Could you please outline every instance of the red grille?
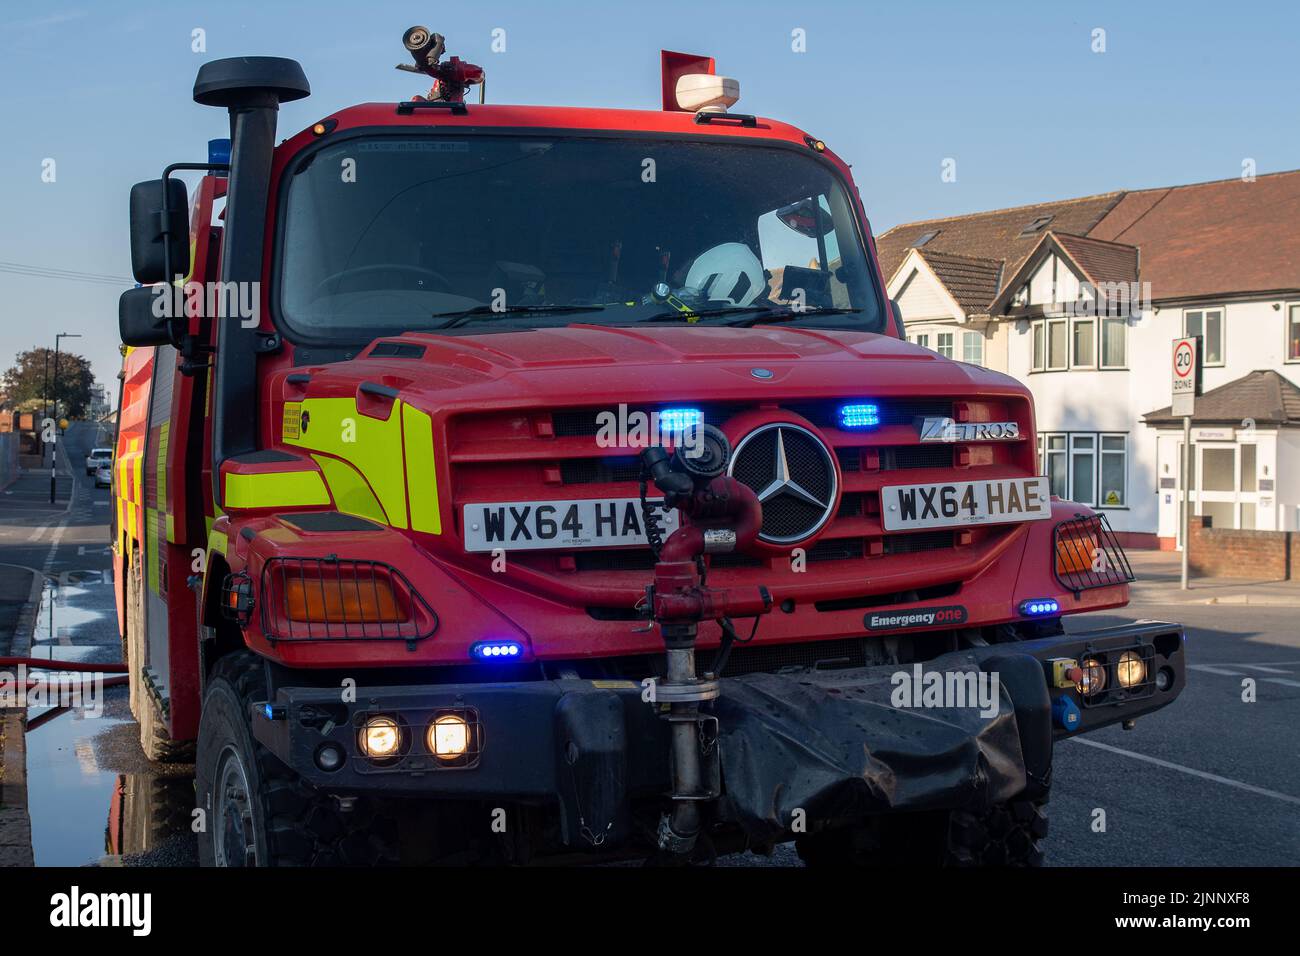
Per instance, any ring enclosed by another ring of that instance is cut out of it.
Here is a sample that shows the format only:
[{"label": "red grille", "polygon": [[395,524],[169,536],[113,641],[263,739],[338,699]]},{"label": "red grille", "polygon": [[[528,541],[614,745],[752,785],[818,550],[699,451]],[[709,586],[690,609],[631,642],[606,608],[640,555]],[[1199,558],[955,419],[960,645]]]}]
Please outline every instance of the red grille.
[{"label": "red grille", "polygon": [[[761,413],[764,421],[809,425],[827,442],[839,468],[839,508],[807,548],[807,561],[825,562],[819,580],[862,578],[865,568],[854,571],[855,563],[887,561],[923,551],[937,557],[988,547],[1014,530],[1011,526],[976,527],[957,531],[885,533],[880,520],[879,489],[887,485],[1027,476],[1037,473],[1029,402],[1017,396],[902,398],[880,400],[881,426],[871,431],[841,431],[836,422],[841,399],[777,401]],[[604,405],[565,409],[525,409],[456,415],[447,424],[456,519],[464,503],[589,498],[634,498],[637,494],[638,459],[626,449],[597,446],[598,416],[618,406]],[[598,586],[641,587],[651,564],[648,549],[612,548],[511,552],[509,564],[580,586],[585,575],[604,575]],[[925,417],[951,417],[958,421],[1017,421],[1022,438],[1010,442],[921,443],[916,419]],[[745,557],[713,561],[713,566],[729,576],[758,577],[775,584],[788,569],[784,559],[762,560]],[[706,422],[725,428],[736,415],[747,414],[753,422],[756,406],[742,403],[696,402],[687,397],[672,404],[701,408]],[[758,424],[731,435],[734,444]],[[651,413],[662,407],[646,405],[632,409]]]}]

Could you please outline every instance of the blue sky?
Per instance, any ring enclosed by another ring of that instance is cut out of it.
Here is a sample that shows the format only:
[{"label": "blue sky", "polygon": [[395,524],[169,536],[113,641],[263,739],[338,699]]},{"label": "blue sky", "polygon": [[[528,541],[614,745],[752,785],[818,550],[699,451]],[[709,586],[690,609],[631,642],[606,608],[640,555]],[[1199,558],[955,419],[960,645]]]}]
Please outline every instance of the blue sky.
[{"label": "blue sky", "polygon": [[[1261,174],[1300,167],[1300,12],[1295,3],[929,2],[589,2],[501,0],[491,3],[319,2],[45,2],[0,7],[0,261],[128,277],[126,200],[131,183],[158,175],[167,162],[203,159],[207,139],[225,134],[225,114],[191,103],[193,74],[204,59],[251,54],[287,55],[303,62],[314,95],[283,110],[280,128],[284,136],[343,106],[362,101],[403,99],[420,89],[420,78],[392,69],[406,58],[399,36],[415,22],[447,35],[448,51],[487,68],[489,101],[658,109],[659,48],[714,55],[720,72],[741,80],[741,109],[792,122],[823,138],[850,163],[876,232],[909,220],[1102,192],[1234,177],[1250,157]],[[23,348],[52,344],[55,332],[81,332],[71,346],[91,358],[99,380],[116,384],[116,287],[104,284],[34,278],[0,271],[0,370]],[[493,28],[505,29],[506,52],[490,52]],[[956,159],[956,182],[941,182],[941,163]],[[206,54],[191,51],[194,29],[206,31]],[[807,51],[791,51],[794,29],[805,30]],[[41,182],[45,159],[56,161],[54,183]],[[1092,51],[1096,28],[1105,29],[1105,53]]]}]

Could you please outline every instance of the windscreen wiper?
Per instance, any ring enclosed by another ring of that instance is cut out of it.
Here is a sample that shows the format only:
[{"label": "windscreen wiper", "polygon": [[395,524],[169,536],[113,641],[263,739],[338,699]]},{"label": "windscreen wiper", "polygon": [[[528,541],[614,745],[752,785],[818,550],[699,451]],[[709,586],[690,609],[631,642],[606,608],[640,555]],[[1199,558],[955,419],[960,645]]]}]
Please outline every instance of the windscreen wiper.
[{"label": "windscreen wiper", "polygon": [[483,316],[507,316],[511,315],[585,313],[605,311],[603,306],[560,305],[524,305],[512,306],[501,309],[495,309],[489,305],[480,305],[467,310],[443,313],[434,313],[432,317],[437,318],[447,317],[447,321],[433,328],[437,330],[455,328]]},{"label": "windscreen wiper", "polygon": [[771,312],[772,306],[728,306],[704,309],[679,310],[675,309],[653,314],[634,320],[639,323],[660,322],[686,320],[703,317],[710,317],[729,314],[749,313],[757,311]]},{"label": "windscreen wiper", "polygon": [[749,327],[770,322],[775,323],[795,320],[816,315],[833,315],[856,314],[862,310],[850,308],[816,307],[806,307],[800,310],[790,309],[770,309],[756,315],[752,315],[725,323],[728,327]]}]

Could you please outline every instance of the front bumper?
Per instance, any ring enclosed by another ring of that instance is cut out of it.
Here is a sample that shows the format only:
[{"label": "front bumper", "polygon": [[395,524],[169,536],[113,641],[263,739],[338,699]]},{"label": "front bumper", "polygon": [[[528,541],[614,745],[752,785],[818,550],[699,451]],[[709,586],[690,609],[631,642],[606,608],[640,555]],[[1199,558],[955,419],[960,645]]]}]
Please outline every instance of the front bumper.
[{"label": "front bumper", "polygon": [[[726,677],[712,714],[718,719],[722,796],[717,806],[719,819],[738,824],[756,839],[778,839],[800,810],[808,822],[822,823],[890,811],[950,808],[1000,802],[1019,795],[1039,796],[1049,785],[1053,739],[1140,717],[1169,704],[1181,692],[1185,678],[1183,628],[1173,623],[1140,623],[956,652],[919,664]],[[354,703],[342,700],[339,688],[279,687],[272,701],[252,705],[251,720],[254,737],[312,785],[334,793],[516,801],[559,805],[565,844],[580,845],[580,832],[603,832],[612,846],[627,832],[631,805],[640,797],[659,797],[669,789],[668,725],[635,681],[571,680],[357,687]],[[404,726],[410,749],[389,765],[377,766],[359,752],[358,727],[375,714],[395,717]],[[451,713],[464,718],[474,731],[473,754],[456,765],[442,764],[425,747],[424,730],[435,718]],[[1110,675],[1107,687],[1087,700],[1064,675],[1070,662],[1095,661]],[[1124,653],[1141,662],[1147,679],[1125,690],[1116,680]],[[985,689],[966,700],[927,695],[938,673],[941,687]],[[316,755],[331,743],[346,755],[338,769],[322,770]]]}]

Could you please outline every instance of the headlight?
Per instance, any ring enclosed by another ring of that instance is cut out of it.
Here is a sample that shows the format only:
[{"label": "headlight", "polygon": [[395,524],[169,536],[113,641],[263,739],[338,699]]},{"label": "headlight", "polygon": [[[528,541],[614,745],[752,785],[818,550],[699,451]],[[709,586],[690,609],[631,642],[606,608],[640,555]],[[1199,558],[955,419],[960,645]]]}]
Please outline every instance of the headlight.
[{"label": "headlight", "polygon": [[428,729],[427,742],[429,751],[440,759],[451,759],[464,756],[469,749],[469,728],[467,723],[462,717],[455,715],[445,715],[435,719]]},{"label": "headlight", "polygon": [[401,745],[401,731],[397,721],[390,717],[378,716],[368,718],[363,726],[359,736],[359,746],[362,753],[369,757],[379,759],[393,757],[399,753]]},{"label": "headlight", "polygon": [[1076,688],[1082,695],[1089,696],[1102,692],[1106,685],[1106,675],[1105,668],[1101,661],[1095,658],[1088,658],[1081,662],[1081,668],[1083,672],[1082,678],[1076,682]]},{"label": "headlight", "polygon": [[1125,651],[1120,657],[1116,667],[1116,675],[1118,683],[1125,688],[1132,688],[1144,682],[1146,675],[1146,667],[1139,654],[1134,651]]}]

